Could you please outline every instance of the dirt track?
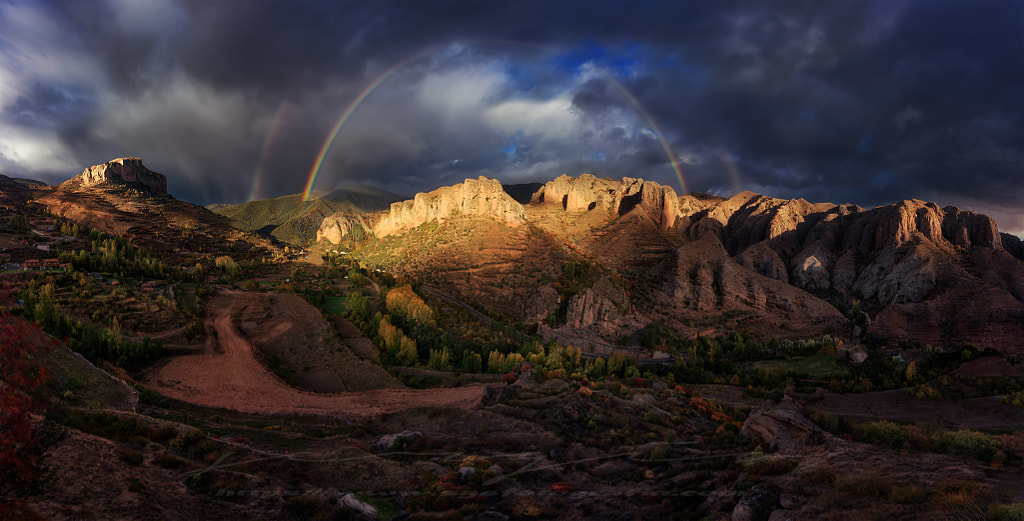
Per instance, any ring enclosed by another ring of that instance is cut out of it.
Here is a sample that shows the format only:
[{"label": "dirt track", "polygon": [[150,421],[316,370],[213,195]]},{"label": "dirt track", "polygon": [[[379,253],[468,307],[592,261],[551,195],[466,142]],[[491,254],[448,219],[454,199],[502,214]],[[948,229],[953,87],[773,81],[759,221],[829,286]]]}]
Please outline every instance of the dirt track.
[{"label": "dirt track", "polygon": [[427,390],[395,389],[337,394],[320,394],[300,391],[284,384],[254,358],[251,344],[238,336],[232,324],[232,314],[242,307],[249,293],[222,290],[207,304],[216,333],[220,352],[175,357],[148,378],[148,385],[168,397],[204,406],[227,408],[250,413],[273,414],[311,414],[358,418],[401,411],[412,408],[430,406],[468,409],[479,403],[484,391],[482,386]]}]

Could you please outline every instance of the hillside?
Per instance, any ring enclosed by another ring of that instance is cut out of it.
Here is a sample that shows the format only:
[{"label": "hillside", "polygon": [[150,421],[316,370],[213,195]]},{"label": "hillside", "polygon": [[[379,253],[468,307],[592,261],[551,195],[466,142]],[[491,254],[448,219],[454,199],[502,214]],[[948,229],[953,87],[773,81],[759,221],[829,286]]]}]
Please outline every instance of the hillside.
[{"label": "hillside", "polygon": [[92,228],[125,238],[152,251],[188,250],[193,251],[223,249],[247,251],[254,247],[268,247],[267,241],[232,228],[227,219],[195,204],[178,200],[166,192],[166,178],[144,166],[139,158],[115,160],[85,169],[82,173],[57,186],[49,186],[32,190],[38,204],[54,215],[70,220],[88,228]]},{"label": "hillside", "polygon": [[292,245],[304,246],[316,242],[316,233],[325,217],[337,213],[360,213],[375,212],[386,209],[391,203],[402,199],[398,195],[366,187],[347,187],[323,194],[309,201],[302,202],[302,193],[233,205],[211,205],[207,208],[230,219],[232,226],[242,230],[276,238]]},{"label": "hillside", "polygon": [[[802,337],[826,333],[850,338],[852,321],[862,325],[853,336],[856,342],[865,334],[937,345],[975,344],[1015,354],[1024,350],[1024,265],[1017,240],[999,233],[996,223],[986,216],[914,200],[868,210],[851,205],[776,199],[747,192],[726,198],[676,194],[671,188],[640,179],[608,180],[586,175],[575,178],[563,176],[542,186],[525,206],[483,179],[441,189],[395,205],[371,222],[375,238],[353,254],[369,266],[430,283],[479,306],[544,329],[547,335],[573,344],[610,348],[654,321],[663,322],[685,335],[718,334],[739,331],[760,336]],[[849,315],[854,300],[867,312],[864,317]],[[343,217],[326,218],[324,227],[336,227]]]}]

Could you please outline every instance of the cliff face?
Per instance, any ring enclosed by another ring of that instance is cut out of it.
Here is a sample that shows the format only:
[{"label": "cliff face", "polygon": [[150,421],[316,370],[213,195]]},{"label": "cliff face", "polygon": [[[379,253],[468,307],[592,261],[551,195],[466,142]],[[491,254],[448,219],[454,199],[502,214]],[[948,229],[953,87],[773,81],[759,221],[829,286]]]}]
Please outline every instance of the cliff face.
[{"label": "cliff face", "polygon": [[343,238],[348,235],[358,226],[367,231],[372,230],[372,214],[338,213],[327,217],[323,220],[317,232],[316,238],[317,242],[325,240],[335,244],[340,243]]},{"label": "cliff face", "polygon": [[590,174],[584,174],[577,178],[572,178],[564,175],[544,185],[531,199],[531,204],[543,204],[560,206],[565,212],[600,211],[612,212],[616,216],[625,215],[633,211],[645,212],[665,231],[673,226],[680,215],[680,205],[679,198],[672,188],[641,179],[625,178],[618,182],[607,179],[599,179]]},{"label": "cliff face", "polygon": [[[391,206],[389,211],[371,216],[341,215],[324,220],[318,237],[336,243],[358,223],[379,237],[404,233],[433,219],[455,227],[458,215],[489,216],[493,222],[464,224],[480,232],[477,243],[487,235],[504,237],[497,245],[440,251],[416,251],[417,268],[389,266],[446,285],[444,263],[462,263],[451,271],[451,287],[476,287],[484,280],[524,303],[516,308],[525,322],[542,322],[565,305],[565,322],[550,330],[573,338],[590,335],[611,339],[631,334],[653,320],[662,320],[691,335],[750,327],[802,336],[830,333],[849,334],[849,322],[826,299],[860,300],[871,317],[871,333],[941,345],[968,342],[1009,352],[1024,352],[1024,246],[1016,237],[1000,234],[994,221],[986,216],[913,199],[869,210],[850,204],[811,203],[802,199],[783,200],[744,191],[729,198],[695,195],[678,196],[671,188],[637,178],[601,179],[585,173],[577,178],[562,176],[543,185],[524,208],[504,193],[498,182],[483,178],[440,189]],[[552,289],[567,258],[592,264],[610,284],[595,284],[565,296]],[[481,263],[482,251],[494,258]],[[533,268],[525,269],[527,250]]]},{"label": "cliff face", "polygon": [[130,183],[143,186],[152,193],[159,195],[167,195],[167,184],[166,177],[150,170],[144,166],[140,158],[118,158],[103,164],[93,166],[86,169],[79,175],[60,185],[61,189],[69,189],[86,188],[104,183]]},{"label": "cliff face", "polygon": [[456,215],[489,216],[510,226],[517,226],[526,221],[523,207],[504,192],[499,181],[483,177],[476,180],[468,179],[462,183],[448,187],[443,187],[428,193],[420,193],[412,200],[394,203],[372,229],[378,238],[401,233],[425,223],[433,221],[442,221]]}]

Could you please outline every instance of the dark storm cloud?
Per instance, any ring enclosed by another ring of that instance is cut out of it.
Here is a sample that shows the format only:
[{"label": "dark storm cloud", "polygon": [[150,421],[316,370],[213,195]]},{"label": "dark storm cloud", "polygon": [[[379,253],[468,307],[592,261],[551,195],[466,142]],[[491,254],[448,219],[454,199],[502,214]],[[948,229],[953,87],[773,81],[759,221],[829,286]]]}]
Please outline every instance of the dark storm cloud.
[{"label": "dark storm cloud", "polygon": [[999,0],[716,2],[487,2],[469,1],[393,2],[209,2],[194,0],[31,2],[0,0],[0,71],[0,136],[0,156],[9,171],[35,172],[53,182],[117,155],[141,155],[151,167],[169,175],[172,192],[201,203],[243,200],[252,190],[265,197],[300,191],[331,128],[364,90],[379,79],[379,85],[353,112],[324,159],[318,186],[354,182],[375,183],[407,195],[480,174],[512,182],[539,181],[564,173],[647,177],[678,187],[660,139],[675,153],[691,190],[729,194],[739,187],[779,196],[875,205],[915,196],[992,212],[1003,227],[1024,232],[1024,171],[1024,3]]}]

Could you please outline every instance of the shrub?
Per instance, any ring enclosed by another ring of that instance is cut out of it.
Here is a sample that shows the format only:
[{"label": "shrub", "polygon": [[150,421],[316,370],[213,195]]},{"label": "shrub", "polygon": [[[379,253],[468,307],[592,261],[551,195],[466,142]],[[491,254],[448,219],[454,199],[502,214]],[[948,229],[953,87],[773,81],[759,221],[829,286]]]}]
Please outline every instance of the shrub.
[{"label": "shrub", "polygon": [[1024,521],[1024,503],[1015,503],[1011,504],[994,504],[989,507],[988,512],[988,517],[993,521]]},{"label": "shrub", "polygon": [[1024,392],[1017,392],[1017,393],[1004,397],[1001,401],[1003,404],[1024,408]]},{"label": "shrub", "polygon": [[907,439],[907,434],[900,426],[892,422],[886,421],[863,423],[858,430],[856,438],[860,441],[875,444],[888,446],[899,450],[905,443]]},{"label": "shrub", "polygon": [[123,453],[122,453],[120,457],[122,461],[129,465],[136,466],[141,465],[143,461],[143,454],[133,450],[129,450]]},{"label": "shrub", "polygon": [[983,433],[969,430],[963,430],[955,432],[940,434],[937,440],[937,444],[940,451],[951,454],[970,456],[986,462],[990,461],[1000,449],[999,443],[992,437]]}]

